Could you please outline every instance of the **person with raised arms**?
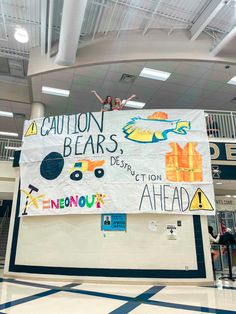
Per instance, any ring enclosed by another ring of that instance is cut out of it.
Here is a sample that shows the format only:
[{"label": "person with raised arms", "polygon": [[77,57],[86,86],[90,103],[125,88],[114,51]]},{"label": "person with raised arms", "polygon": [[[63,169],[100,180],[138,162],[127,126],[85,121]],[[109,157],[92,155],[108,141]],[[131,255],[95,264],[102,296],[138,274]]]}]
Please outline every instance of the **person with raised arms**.
[{"label": "person with raised arms", "polygon": [[123,109],[123,108],[126,104],[126,103],[136,97],[136,95],[134,94],[132,95],[127,99],[122,101],[121,100],[121,99],[117,97],[115,98],[113,106],[112,105],[112,110],[114,111],[118,111]]},{"label": "person with raised arms", "polygon": [[106,96],[106,98],[104,99],[94,90],[90,91],[94,94],[101,104],[102,106],[101,111],[105,112],[108,111],[112,111],[112,97],[110,96]]}]

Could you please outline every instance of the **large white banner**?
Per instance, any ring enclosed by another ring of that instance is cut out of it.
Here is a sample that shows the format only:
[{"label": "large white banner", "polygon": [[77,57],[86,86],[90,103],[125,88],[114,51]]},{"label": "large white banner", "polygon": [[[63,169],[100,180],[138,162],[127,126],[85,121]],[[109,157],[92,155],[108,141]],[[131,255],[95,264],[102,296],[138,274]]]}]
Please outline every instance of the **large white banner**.
[{"label": "large white banner", "polygon": [[214,214],[215,209],[214,192],[212,182],[210,154],[203,110],[161,110],[130,110],[99,113],[83,113],[67,116],[57,116],[38,119],[25,122],[24,131],[24,137],[20,162],[21,182],[21,215],[44,215],[106,213],[155,213],[200,214],[206,215]]}]

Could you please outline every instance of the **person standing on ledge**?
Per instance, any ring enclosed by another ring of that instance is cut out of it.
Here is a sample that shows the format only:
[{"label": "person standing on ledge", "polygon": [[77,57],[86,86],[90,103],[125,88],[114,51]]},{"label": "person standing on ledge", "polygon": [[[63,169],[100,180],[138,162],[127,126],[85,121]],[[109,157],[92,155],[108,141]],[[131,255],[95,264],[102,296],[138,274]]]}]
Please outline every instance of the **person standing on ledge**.
[{"label": "person standing on ledge", "polygon": [[114,111],[122,110],[123,108],[126,104],[126,103],[136,97],[136,95],[134,94],[132,95],[127,99],[122,101],[121,100],[121,99],[116,97],[114,101],[114,103],[112,109]]},{"label": "person standing on ledge", "polygon": [[96,97],[98,99],[102,106],[101,111],[105,112],[108,111],[112,111],[112,98],[111,96],[107,96],[105,99],[101,99],[103,98],[94,90],[92,91],[91,91]]},{"label": "person standing on ledge", "polygon": [[220,130],[219,129],[218,124],[215,120],[214,122],[213,116],[209,115],[206,118],[207,131],[208,137],[219,137]]}]

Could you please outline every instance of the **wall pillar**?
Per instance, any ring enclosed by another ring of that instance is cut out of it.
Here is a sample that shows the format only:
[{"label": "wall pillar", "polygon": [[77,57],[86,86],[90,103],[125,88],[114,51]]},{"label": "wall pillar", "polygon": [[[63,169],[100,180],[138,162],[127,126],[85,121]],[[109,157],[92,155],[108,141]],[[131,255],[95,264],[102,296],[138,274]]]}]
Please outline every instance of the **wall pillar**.
[{"label": "wall pillar", "polygon": [[34,102],[33,104],[32,102],[31,109],[31,114],[30,119],[34,119],[44,117],[45,111],[45,105],[42,103],[38,102]]}]

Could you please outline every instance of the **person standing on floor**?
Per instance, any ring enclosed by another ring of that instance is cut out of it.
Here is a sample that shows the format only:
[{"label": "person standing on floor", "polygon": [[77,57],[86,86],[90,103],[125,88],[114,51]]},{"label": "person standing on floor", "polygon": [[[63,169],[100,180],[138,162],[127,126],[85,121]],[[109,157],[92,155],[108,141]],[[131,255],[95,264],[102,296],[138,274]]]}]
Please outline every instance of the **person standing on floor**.
[{"label": "person standing on floor", "polygon": [[209,242],[210,240],[211,248],[211,253],[213,257],[213,261],[217,261],[216,260],[219,256],[219,252],[218,248],[216,248],[214,247],[214,243],[219,243],[220,238],[220,234],[218,234],[216,238],[213,233],[213,228],[212,226],[208,226]]}]

